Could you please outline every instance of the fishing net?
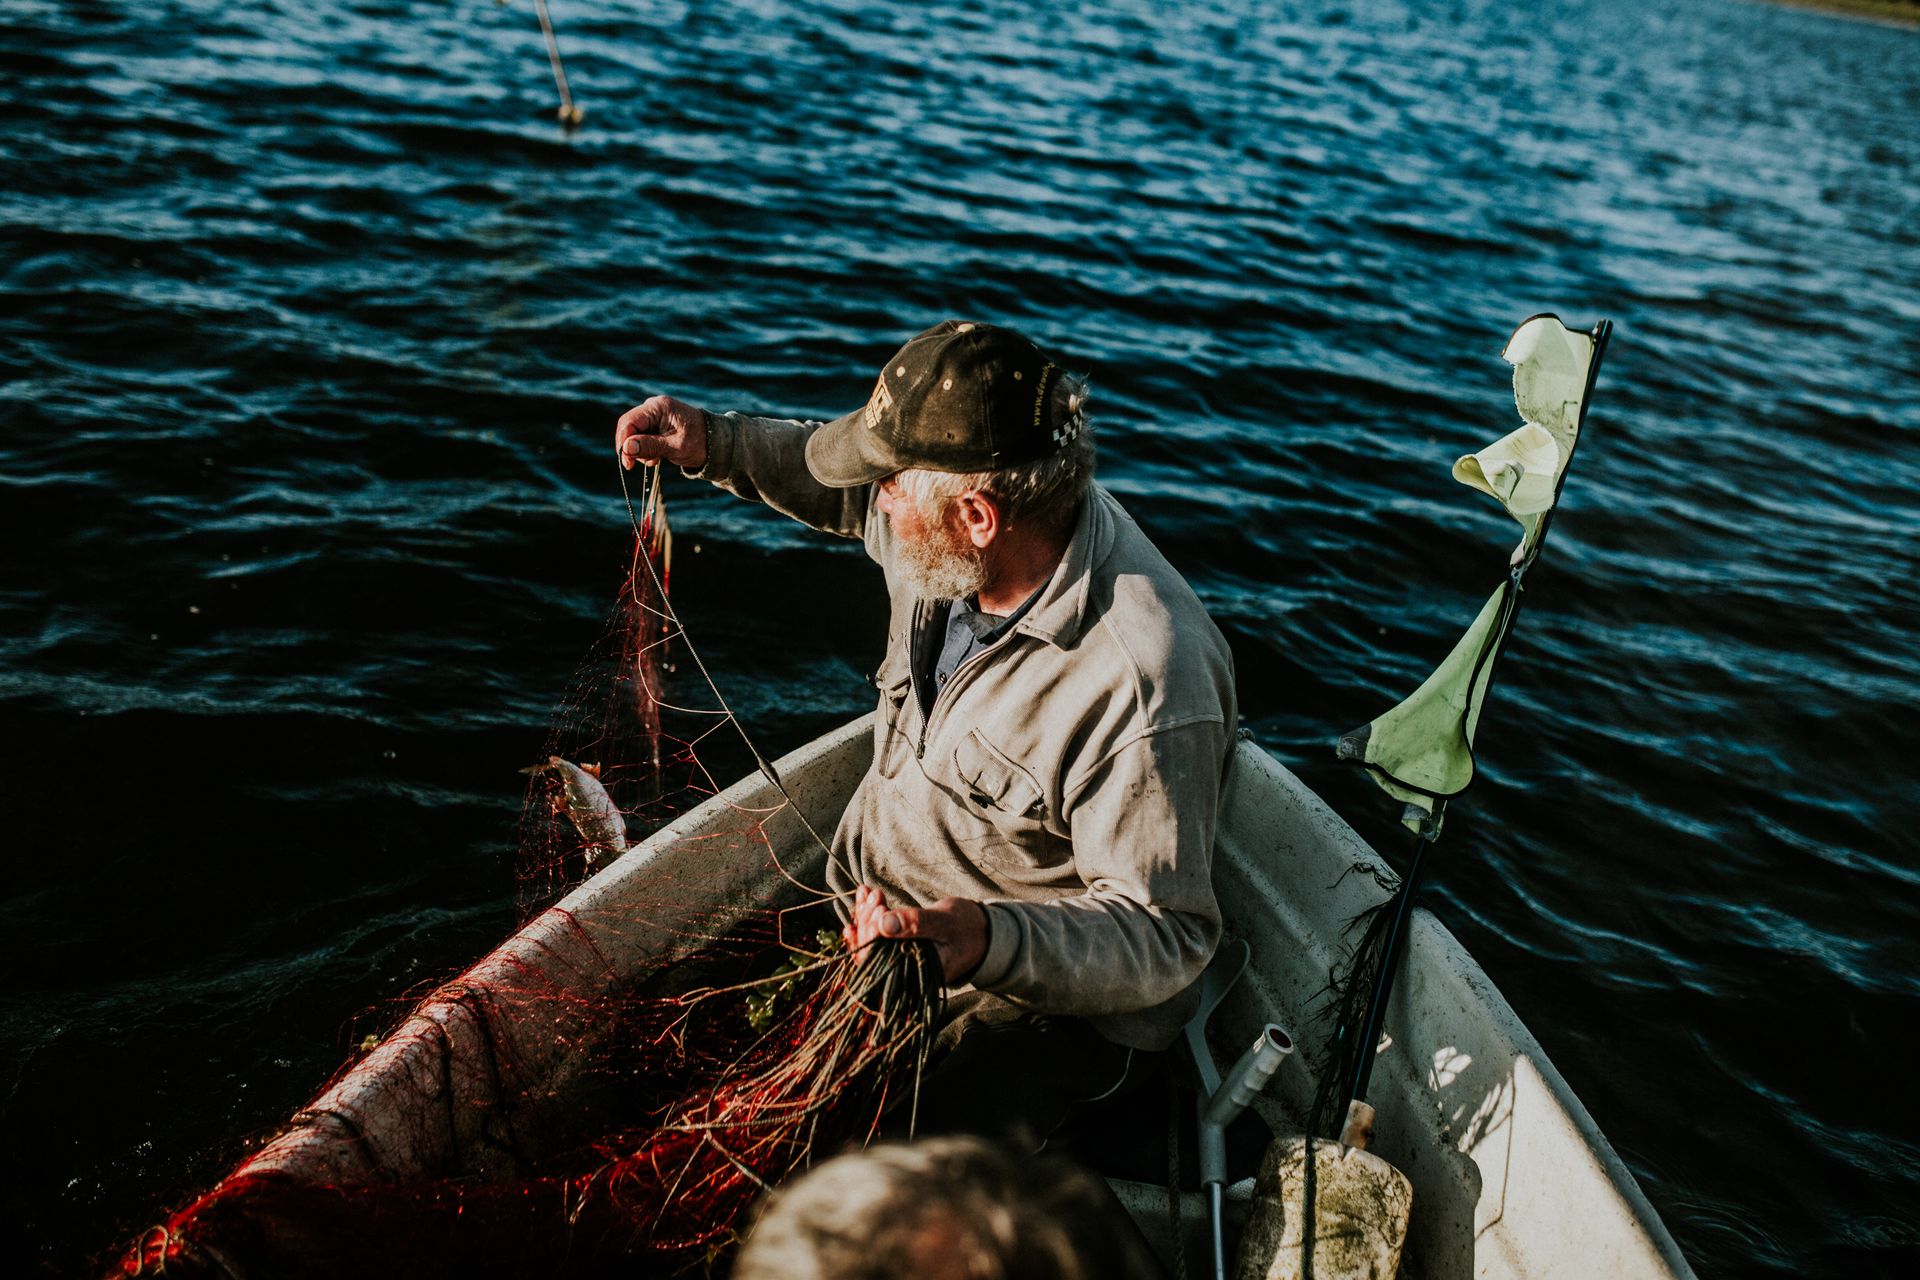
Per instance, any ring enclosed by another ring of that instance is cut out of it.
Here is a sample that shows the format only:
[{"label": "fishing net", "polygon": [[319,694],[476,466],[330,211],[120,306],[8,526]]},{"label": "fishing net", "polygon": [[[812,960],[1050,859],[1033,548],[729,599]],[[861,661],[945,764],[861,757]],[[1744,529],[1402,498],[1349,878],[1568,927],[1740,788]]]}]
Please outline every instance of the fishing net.
[{"label": "fishing net", "polygon": [[[797,798],[740,730],[667,601],[672,553],[657,475],[635,526],[632,560],[606,631],[583,658],[529,773],[515,876],[527,923],[502,946],[419,1001],[387,1036],[369,1041],[292,1122],[217,1186],[140,1237],[119,1261],[118,1274],[228,1276],[724,1274],[755,1198],[808,1164],[888,1132],[908,1134],[940,996],[938,963],[925,943],[881,940],[849,953],[821,877],[828,850],[821,839],[866,761],[859,733],[844,733],[818,751]],[[702,762],[715,734],[733,734],[762,774],[723,792]],[[668,686],[693,686],[701,696],[677,703]],[[704,679],[674,673],[683,656]]]}]

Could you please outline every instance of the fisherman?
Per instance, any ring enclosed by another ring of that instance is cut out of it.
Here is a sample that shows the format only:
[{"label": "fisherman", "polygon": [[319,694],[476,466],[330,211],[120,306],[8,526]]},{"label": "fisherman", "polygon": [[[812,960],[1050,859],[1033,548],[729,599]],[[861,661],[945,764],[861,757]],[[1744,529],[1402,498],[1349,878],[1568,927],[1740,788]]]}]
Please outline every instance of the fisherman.
[{"label": "fisherman", "polygon": [[1209,862],[1237,713],[1229,648],[1194,594],[1107,490],[1095,483],[1086,385],[1010,328],[949,320],[914,337],[885,365],[864,407],[827,424],[714,413],[658,395],[620,417],[615,442],[624,466],[665,461],[825,532],[860,539],[885,573],[892,610],[885,658],[873,679],[879,691],[873,762],[845,811],[834,840],[828,885],[850,900],[849,940],[924,938],[936,948],[950,998],[921,1090],[918,1131],[1047,1137],[1084,1101],[1136,1088],[1188,1018],[1221,928]]}]

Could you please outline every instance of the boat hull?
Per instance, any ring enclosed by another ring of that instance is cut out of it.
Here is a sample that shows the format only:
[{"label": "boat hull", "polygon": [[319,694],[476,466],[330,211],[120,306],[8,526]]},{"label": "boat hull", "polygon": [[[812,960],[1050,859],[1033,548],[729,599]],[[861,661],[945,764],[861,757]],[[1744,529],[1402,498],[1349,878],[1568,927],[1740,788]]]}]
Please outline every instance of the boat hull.
[{"label": "boat hull", "polygon": [[[265,1173],[328,1187],[510,1173],[539,1156],[570,1113],[610,996],[696,950],[749,912],[804,900],[793,880],[818,881],[821,852],[766,780],[753,775],[661,830],[536,918],[474,967],[427,998],[391,1036],[348,1069],[228,1181]],[[1415,1189],[1408,1269],[1419,1277],[1690,1276],[1688,1265],[1628,1171],[1530,1033],[1471,957],[1428,912],[1416,912],[1369,1099],[1377,1109],[1375,1151],[1407,1173]],[[1324,1043],[1327,976],[1350,944],[1346,923],[1385,896],[1392,874],[1376,854],[1293,775],[1250,741],[1240,743],[1222,810],[1215,873],[1228,935],[1248,942],[1248,971],[1215,1016],[1214,1037],[1226,1046],[1248,1043],[1269,1020],[1291,1028],[1304,1047]],[[862,718],[778,761],[777,770],[815,830],[830,832],[871,759],[871,722]],[[1314,1084],[1303,1062],[1284,1069],[1269,1091],[1275,1119],[1304,1114]],[[1147,1235],[1171,1249],[1164,1198],[1121,1187]]]}]

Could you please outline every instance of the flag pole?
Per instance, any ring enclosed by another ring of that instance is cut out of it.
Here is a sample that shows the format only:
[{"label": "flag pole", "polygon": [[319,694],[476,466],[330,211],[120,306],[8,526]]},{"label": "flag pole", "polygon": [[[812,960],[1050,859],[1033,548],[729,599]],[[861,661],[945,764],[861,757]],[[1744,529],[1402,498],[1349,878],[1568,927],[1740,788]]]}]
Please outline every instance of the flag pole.
[{"label": "flag pole", "polygon": [[1373,1110],[1366,1102],[1393,984],[1405,952],[1413,906],[1447,803],[1470,783],[1475,773],[1473,743],[1481,709],[1521,602],[1525,574],[1538,557],[1560,495],[1613,326],[1604,319],[1585,335],[1576,335],[1550,314],[1524,320],[1503,353],[1515,367],[1515,400],[1525,426],[1476,454],[1465,455],[1453,465],[1454,478],[1496,499],[1521,525],[1525,533],[1509,562],[1507,578],[1435,673],[1404,702],[1339,741],[1339,756],[1365,765],[1378,785],[1405,804],[1403,819],[1415,834],[1411,856],[1394,896],[1381,906],[1387,923],[1368,927],[1343,982],[1352,984],[1368,973],[1367,956],[1373,954],[1366,1007],[1350,1042],[1353,989],[1341,1001],[1329,1070],[1315,1104],[1315,1126],[1337,1119],[1321,1110],[1328,1101],[1347,1100],[1339,1138],[1345,1146],[1366,1148],[1372,1137]]},{"label": "flag pole", "polygon": [[1380,1041],[1386,1009],[1398,964],[1404,950],[1404,940],[1414,898],[1425,864],[1425,852],[1433,841],[1425,833],[1415,833],[1409,864],[1394,898],[1380,963],[1373,983],[1357,1047],[1353,1070],[1346,1089],[1347,1107],[1340,1140],[1344,1146],[1366,1148],[1371,1140],[1373,1110],[1365,1102]]}]

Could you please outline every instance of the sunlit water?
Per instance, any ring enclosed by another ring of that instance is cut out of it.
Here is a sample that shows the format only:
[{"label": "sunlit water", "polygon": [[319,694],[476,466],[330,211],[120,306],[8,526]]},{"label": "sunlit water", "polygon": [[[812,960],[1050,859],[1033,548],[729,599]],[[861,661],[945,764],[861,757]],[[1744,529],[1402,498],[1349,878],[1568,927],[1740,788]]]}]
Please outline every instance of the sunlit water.
[{"label": "sunlit water", "polygon": [[[1906,1055],[1920,1008],[1915,535],[1920,533],[1920,35],[1727,0],[1561,4],[685,5],[559,0],[555,12],[587,126],[565,135],[528,4],[14,0],[0,11],[0,484],[7,858],[4,1117],[10,1249],[65,1274],[212,1177],[311,1094],[357,1036],[358,1017],[487,948],[513,921],[509,862],[523,765],[625,567],[626,531],[608,446],[613,415],[655,389],[714,406],[818,417],[853,408],[898,340],[948,314],[1018,324],[1095,380],[1107,480],[1194,584],[1235,647],[1247,725],[1370,835],[1386,838],[1379,799],[1331,759],[1330,740],[1404,694],[1484,599],[1517,529],[1445,474],[1452,457],[1515,426],[1500,344],[1532,312],[1619,324],[1581,455],[1482,736],[1483,773],[1436,852],[1431,900],[1546,1045],[1703,1275],[1906,1275],[1920,1257],[1920,1120]],[[859,553],[682,482],[679,605],[764,744],[782,751],[865,709],[884,624],[877,581]]]}]

